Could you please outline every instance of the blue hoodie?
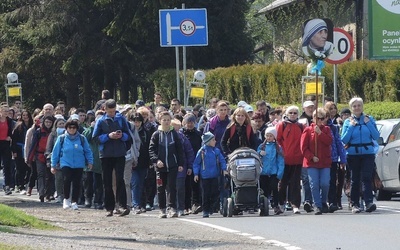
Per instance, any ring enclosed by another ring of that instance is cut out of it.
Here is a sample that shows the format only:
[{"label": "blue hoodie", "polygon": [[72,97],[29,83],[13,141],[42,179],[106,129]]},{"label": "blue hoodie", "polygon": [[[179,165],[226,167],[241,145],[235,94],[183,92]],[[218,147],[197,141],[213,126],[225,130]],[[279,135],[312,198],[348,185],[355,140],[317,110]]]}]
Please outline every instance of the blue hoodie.
[{"label": "blue hoodie", "polygon": [[[226,162],[224,156],[218,148],[205,145],[200,148],[200,149],[197,153],[195,160],[193,164],[193,171],[195,176],[199,174],[201,179],[205,179],[218,178],[220,175],[220,171],[226,170]],[[217,159],[219,162],[219,168],[217,165]]]},{"label": "blue hoodie", "polygon": [[[56,141],[52,152],[51,159],[51,166],[54,168],[59,163],[61,168],[65,167],[76,168],[84,168],[88,164],[93,164],[93,154],[90,147],[86,137],[84,137],[77,132],[73,137],[66,132],[64,135],[58,137]],[[64,137],[64,141],[62,146],[59,138]],[[83,139],[84,144],[82,146],[81,135]]]},{"label": "blue hoodie", "polygon": [[[265,145],[264,151],[266,151],[266,155],[264,156],[260,156],[263,165],[261,175],[266,175],[270,176],[273,175],[277,175],[277,177],[280,181],[282,179],[284,171],[284,158],[282,154],[281,153],[277,153],[276,148],[276,142],[267,142]],[[257,150],[257,153],[260,153],[262,150],[263,144],[260,144]]]},{"label": "blue hoodie", "polygon": [[375,121],[373,117],[369,116],[370,121],[368,123],[364,123],[365,114],[361,114],[360,118],[353,117],[357,122],[356,126],[350,125],[350,118],[348,118],[344,121],[341,138],[344,144],[347,145],[347,155],[354,155],[375,154],[374,149],[373,140],[377,140],[379,137],[379,132],[377,129]]},{"label": "blue hoodie", "polygon": [[[111,157],[120,157],[125,156],[128,149],[125,142],[129,141],[131,139],[129,134],[127,120],[117,111],[114,117],[109,117],[106,113],[96,122],[93,133],[92,138],[98,138],[100,144],[99,149],[100,158]],[[108,135],[112,132],[116,131],[121,129],[122,133],[122,137],[119,139],[110,139]]]}]

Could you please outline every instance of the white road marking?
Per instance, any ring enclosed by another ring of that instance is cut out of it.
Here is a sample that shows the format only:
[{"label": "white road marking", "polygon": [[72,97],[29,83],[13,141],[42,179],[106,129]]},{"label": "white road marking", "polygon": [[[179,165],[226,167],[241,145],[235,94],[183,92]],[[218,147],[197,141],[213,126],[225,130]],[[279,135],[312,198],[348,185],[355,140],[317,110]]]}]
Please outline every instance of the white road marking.
[{"label": "white road marking", "polygon": [[[226,232],[231,233],[235,233],[235,234],[247,237],[253,240],[265,240],[265,238],[260,236],[253,236],[252,234],[246,233],[220,226],[219,226],[204,222],[195,220],[185,219],[179,218],[179,220],[180,220],[201,225],[217,229]],[[285,243],[275,240],[266,240],[265,242],[270,244],[274,246],[286,248],[284,249],[289,250],[299,250],[302,248],[294,246],[293,246],[287,243]]]}]

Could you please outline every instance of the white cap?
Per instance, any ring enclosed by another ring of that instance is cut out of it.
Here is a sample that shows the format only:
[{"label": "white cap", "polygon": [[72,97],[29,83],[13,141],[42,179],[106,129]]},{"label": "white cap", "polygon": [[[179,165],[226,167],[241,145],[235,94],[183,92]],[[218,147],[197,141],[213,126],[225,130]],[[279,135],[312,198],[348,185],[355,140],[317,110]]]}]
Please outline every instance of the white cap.
[{"label": "white cap", "polygon": [[252,106],[250,105],[246,105],[244,108],[246,112],[254,112],[254,110]]},{"label": "white cap", "polygon": [[244,106],[249,105],[244,101],[239,101],[237,105],[239,107],[246,107]]},{"label": "white cap", "polygon": [[312,101],[305,101],[303,104],[303,108],[305,108],[311,106],[315,106],[314,102]]}]

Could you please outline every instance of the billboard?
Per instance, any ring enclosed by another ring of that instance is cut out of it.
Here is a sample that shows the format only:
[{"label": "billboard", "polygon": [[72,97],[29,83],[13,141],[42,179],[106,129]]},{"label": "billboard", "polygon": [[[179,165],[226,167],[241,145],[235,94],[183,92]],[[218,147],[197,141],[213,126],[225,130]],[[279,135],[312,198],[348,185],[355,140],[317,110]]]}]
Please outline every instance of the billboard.
[{"label": "billboard", "polygon": [[369,0],[369,9],[368,13],[369,25],[369,59],[400,59],[400,1],[390,0]]}]

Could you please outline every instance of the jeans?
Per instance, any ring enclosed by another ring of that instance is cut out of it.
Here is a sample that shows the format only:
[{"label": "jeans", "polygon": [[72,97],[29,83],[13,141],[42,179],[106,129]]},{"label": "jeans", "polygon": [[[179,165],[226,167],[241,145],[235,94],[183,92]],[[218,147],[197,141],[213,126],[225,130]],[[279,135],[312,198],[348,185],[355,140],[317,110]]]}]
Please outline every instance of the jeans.
[{"label": "jeans", "polygon": [[132,172],[131,183],[132,206],[135,207],[142,207],[141,205],[142,197],[144,189],[145,180],[147,172],[147,168],[140,168],[136,167]]},{"label": "jeans", "polygon": [[362,180],[364,195],[363,193],[365,203],[367,205],[373,202],[372,185],[372,180],[373,172],[375,165],[375,155],[349,155],[347,159],[349,165],[351,170],[351,200],[354,206],[360,206],[359,199],[360,201],[360,185]]},{"label": "jeans", "polygon": [[132,204],[132,190],[131,186],[132,174],[132,167],[133,159],[127,161],[125,161],[124,176],[124,180],[126,192],[127,198],[127,205],[130,207]]},{"label": "jeans", "polygon": [[309,169],[308,167],[308,172],[310,184],[311,189],[314,200],[314,203],[316,207],[321,208],[324,203],[326,205],[329,190],[330,172],[330,168],[316,168],[310,167]]},{"label": "jeans", "polygon": [[184,177],[180,177],[182,178],[177,178],[176,182],[177,196],[177,209],[180,210],[184,210],[185,208],[185,182],[186,178]]},{"label": "jeans", "polygon": [[309,202],[311,205],[313,202],[313,198],[310,185],[308,174],[308,168],[304,168],[303,166],[301,173],[301,176],[302,184],[304,192],[304,202]]},{"label": "jeans", "polygon": [[63,175],[64,193],[64,199],[68,199],[70,198],[71,188],[71,182],[72,184],[72,191],[71,202],[78,202],[79,197],[80,195],[83,170],[83,168],[78,168],[62,167],[61,170]]}]

